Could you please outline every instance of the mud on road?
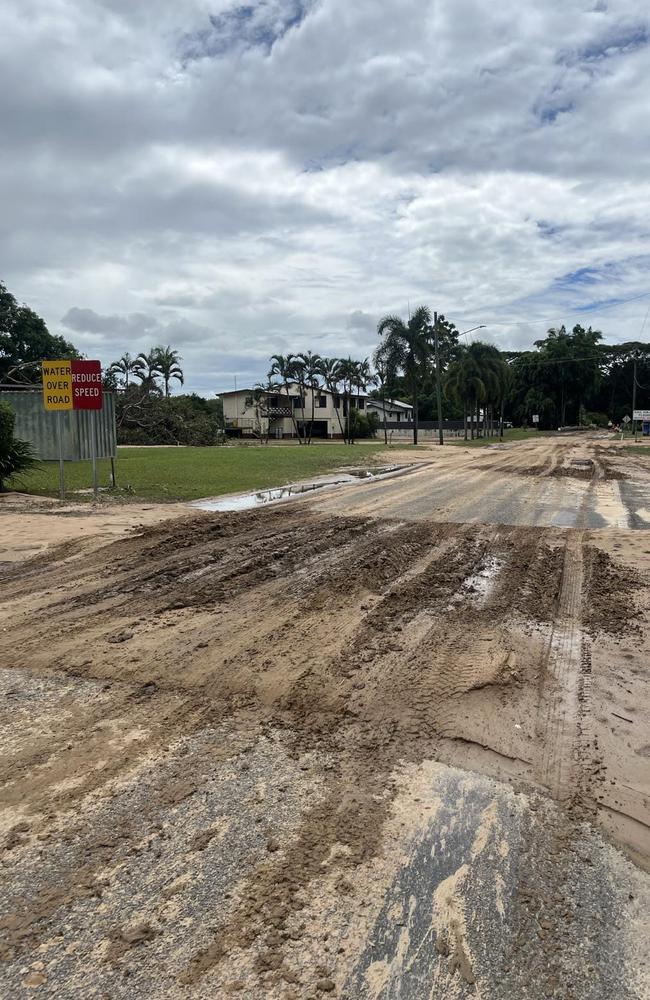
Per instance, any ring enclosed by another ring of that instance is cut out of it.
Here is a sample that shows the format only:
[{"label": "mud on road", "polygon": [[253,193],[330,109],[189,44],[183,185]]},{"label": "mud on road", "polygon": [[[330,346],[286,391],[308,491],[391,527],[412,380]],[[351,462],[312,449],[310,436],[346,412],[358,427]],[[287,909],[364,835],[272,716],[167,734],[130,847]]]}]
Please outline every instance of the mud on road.
[{"label": "mud on road", "polygon": [[[188,997],[515,997],[648,997],[647,936],[650,848],[648,641],[650,535],[617,526],[620,516],[596,491],[640,474],[618,451],[572,444],[436,458],[410,477],[244,514],[196,514],[140,527],[116,541],[79,532],[45,554],[6,566],[0,578],[2,727],[1,781],[3,890],[0,914],[0,978],[6,996]],[[546,477],[570,487],[570,476],[550,474],[586,454],[596,474],[579,478],[574,528],[548,524],[538,502]],[[447,482],[447,515],[464,482],[463,504],[475,503],[471,522],[422,510]],[[480,523],[500,481],[516,523]]]}]

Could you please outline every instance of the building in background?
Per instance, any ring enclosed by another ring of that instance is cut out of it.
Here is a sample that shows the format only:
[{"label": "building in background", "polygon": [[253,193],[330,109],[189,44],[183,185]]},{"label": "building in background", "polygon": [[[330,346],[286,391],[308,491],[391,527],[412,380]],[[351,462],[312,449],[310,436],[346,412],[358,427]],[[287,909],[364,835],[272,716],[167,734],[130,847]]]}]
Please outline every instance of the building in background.
[{"label": "building in background", "polygon": [[[314,390],[293,384],[289,388],[289,394],[284,390],[273,393],[256,392],[252,389],[242,389],[220,393],[223,404],[224,429],[229,436],[246,437],[268,437],[279,439],[297,437],[299,431],[311,423],[312,437],[330,439],[342,438],[347,414],[347,402],[342,395],[323,388]],[[352,408],[358,408],[360,412],[375,410],[383,422],[382,403],[362,393],[357,397],[355,392],[350,401]],[[387,400],[387,420],[409,420],[412,409],[408,404],[392,402],[389,408]],[[396,415],[389,417],[388,412]]]}]

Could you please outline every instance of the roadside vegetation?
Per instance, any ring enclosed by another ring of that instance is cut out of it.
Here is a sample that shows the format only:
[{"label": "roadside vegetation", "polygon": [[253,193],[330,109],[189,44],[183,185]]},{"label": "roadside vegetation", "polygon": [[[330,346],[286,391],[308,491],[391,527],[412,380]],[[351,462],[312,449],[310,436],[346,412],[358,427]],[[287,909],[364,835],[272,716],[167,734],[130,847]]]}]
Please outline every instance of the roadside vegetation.
[{"label": "roadside vegetation", "polygon": [[[481,339],[464,340],[483,326],[461,331],[444,316],[421,304],[405,318],[392,314],[381,317],[377,326],[378,344],[370,359],[324,358],[310,351],[272,355],[267,375],[250,389],[260,404],[268,394],[289,394],[291,384],[306,390],[328,390],[342,400],[337,412],[341,437],[347,445],[361,438],[375,438],[389,444],[392,427],[373,412],[361,412],[359,397],[365,392],[380,400],[408,402],[414,407],[415,418],[411,423],[414,444],[418,439],[418,426],[437,427],[439,412],[448,429],[460,430],[466,441],[504,438],[507,427],[554,430],[560,427],[614,427],[632,413],[632,400],[639,409],[650,403],[650,344],[639,342],[605,345],[601,331],[581,326],[552,328],[527,351],[505,351]],[[118,444],[212,446],[226,443],[221,400],[176,391],[186,384],[181,355],[172,345],[157,345],[137,354],[126,353],[105,367],[104,387],[115,392]],[[0,282],[0,385],[6,388],[39,383],[41,360],[81,356],[76,347],[61,336],[51,335],[41,317],[14,297]],[[299,446],[312,444],[313,409],[293,424]],[[268,445],[268,430],[260,420],[258,442]]]},{"label": "roadside vegetation", "polygon": [[15,475],[29,472],[36,468],[37,462],[30,444],[15,437],[14,433],[15,417],[14,412],[8,404],[0,401],[0,493],[4,490],[6,483]]},{"label": "roadside vegetation", "polygon": [[[369,443],[354,450],[342,444],[324,445],[307,449],[291,445],[273,445],[268,448],[250,446],[177,448],[171,447],[119,448],[116,463],[117,488],[110,491],[110,463],[107,459],[98,461],[99,481],[106,499],[134,501],[139,499],[158,502],[184,501],[236,492],[243,492],[284,485],[293,481],[326,474],[343,467],[358,467],[392,462],[391,449],[379,444]],[[41,495],[56,495],[58,488],[58,462],[41,463],[28,477],[16,476],[11,481],[12,489]],[[91,464],[87,462],[66,463],[66,490],[77,499],[91,499]]]}]

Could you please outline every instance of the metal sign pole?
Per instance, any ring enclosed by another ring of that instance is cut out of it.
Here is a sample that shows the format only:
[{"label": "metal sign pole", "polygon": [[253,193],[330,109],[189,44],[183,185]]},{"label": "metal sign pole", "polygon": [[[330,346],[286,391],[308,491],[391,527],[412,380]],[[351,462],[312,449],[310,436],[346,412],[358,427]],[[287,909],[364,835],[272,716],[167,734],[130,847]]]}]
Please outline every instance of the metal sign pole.
[{"label": "metal sign pole", "polygon": [[63,414],[60,409],[57,414],[58,437],[59,449],[59,486],[60,500],[65,501],[65,486],[64,463],[63,440],[63,430],[62,428]]},{"label": "metal sign pole", "polygon": [[90,410],[91,422],[91,437],[92,459],[92,468],[93,490],[94,500],[98,499],[97,459],[96,434],[97,429],[96,418],[96,410]]}]

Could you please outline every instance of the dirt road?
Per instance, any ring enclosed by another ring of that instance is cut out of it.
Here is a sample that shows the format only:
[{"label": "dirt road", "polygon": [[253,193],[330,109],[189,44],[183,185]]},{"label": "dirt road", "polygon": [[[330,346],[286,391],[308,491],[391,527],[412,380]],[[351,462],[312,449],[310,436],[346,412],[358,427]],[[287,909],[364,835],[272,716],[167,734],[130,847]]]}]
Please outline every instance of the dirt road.
[{"label": "dirt road", "polygon": [[458,447],[421,453],[422,466],[398,479],[339,488],[245,514],[165,511],[99,513],[70,509],[60,544],[23,561],[5,538],[19,537],[28,557],[63,519],[52,510],[16,503],[0,510],[6,554],[0,579],[3,887],[0,916],[0,979],[5,996],[136,998],[467,998],[649,998],[648,917],[650,902],[650,656],[650,514],[643,505],[650,483],[644,462],[604,440],[545,441],[472,452]]}]

